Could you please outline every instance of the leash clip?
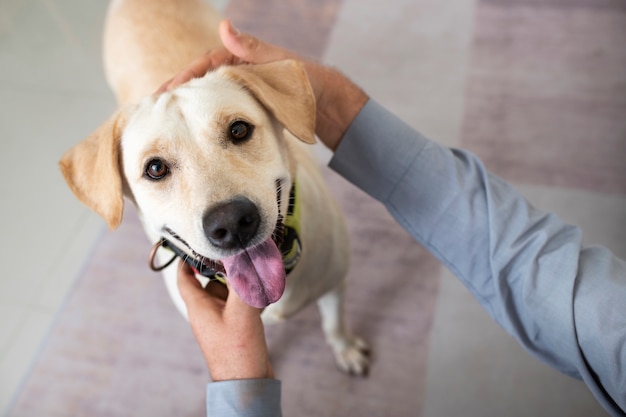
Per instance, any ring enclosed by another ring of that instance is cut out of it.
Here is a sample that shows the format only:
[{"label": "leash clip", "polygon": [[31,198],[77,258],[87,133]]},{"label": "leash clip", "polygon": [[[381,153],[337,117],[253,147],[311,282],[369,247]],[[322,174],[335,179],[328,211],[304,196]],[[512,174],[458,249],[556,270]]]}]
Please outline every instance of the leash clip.
[{"label": "leash clip", "polygon": [[152,248],[149,255],[149,266],[152,271],[158,272],[163,270],[173,263],[177,256],[176,252],[169,261],[164,264],[159,266],[155,265],[156,254],[159,248],[162,247],[168,248],[167,241],[162,237]]}]

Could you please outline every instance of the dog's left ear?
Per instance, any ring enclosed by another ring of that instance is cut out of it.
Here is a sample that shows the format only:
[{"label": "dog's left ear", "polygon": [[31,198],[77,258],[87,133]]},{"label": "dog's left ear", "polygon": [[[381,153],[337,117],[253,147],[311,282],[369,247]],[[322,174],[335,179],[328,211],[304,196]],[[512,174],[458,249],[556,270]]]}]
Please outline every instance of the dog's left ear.
[{"label": "dog's left ear", "polygon": [[315,97],[305,69],[301,62],[294,60],[285,60],[266,64],[230,66],[222,68],[225,75],[244,87],[254,95],[276,118],[286,129],[301,141],[311,144],[315,144],[315,126],[316,106]]},{"label": "dog's left ear", "polygon": [[79,200],[106,220],[110,229],[114,229],[121,223],[124,203],[123,198],[120,162],[120,143],[122,131],[125,125],[125,115],[122,111],[118,111],[89,136],[64,154],[59,163],[63,175],[69,186]]}]

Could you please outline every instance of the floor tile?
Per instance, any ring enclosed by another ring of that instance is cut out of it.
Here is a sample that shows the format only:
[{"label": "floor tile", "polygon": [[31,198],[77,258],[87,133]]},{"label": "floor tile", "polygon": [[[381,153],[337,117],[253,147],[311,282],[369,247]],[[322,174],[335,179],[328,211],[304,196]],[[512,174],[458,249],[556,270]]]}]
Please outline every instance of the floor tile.
[{"label": "floor tile", "polygon": [[23,375],[29,370],[32,363],[32,359],[37,356],[39,351],[41,342],[46,336],[54,319],[54,315],[47,312],[29,311],[18,321],[19,329],[13,334],[12,339],[0,358],[0,411],[6,410],[9,405],[13,401],[13,397],[20,387],[23,380]]},{"label": "floor tile", "polygon": [[7,33],[11,31],[14,25],[15,19],[16,14],[18,14],[24,2],[23,0],[6,0],[0,3],[0,34]]},{"label": "floor tile", "polygon": [[21,88],[37,91],[60,91],[99,94],[110,94],[104,80],[101,61],[101,32],[107,3],[70,0],[22,0],[15,9],[8,30],[0,38],[0,85],[9,86],[13,89]]},{"label": "floor tile", "polygon": [[100,35],[106,3],[69,0],[9,0],[0,3],[0,134],[2,138],[4,167],[9,176],[0,185],[4,203],[0,208],[0,224],[4,238],[0,244],[0,260],[5,269],[0,285],[0,310],[15,311],[0,326],[10,332],[3,335],[0,353],[0,415],[21,384],[39,350],[55,314],[64,301],[96,237],[105,225],[76,200],[62,179],[57,162],[64,151],[90,133],[113,110],[113,99],[104,81],[100,60]]},{"label": "floor tile", "polygon": [[26,307],[20,303],[11,303],[6,301],[0,302],[0,358],[2,358],[13,340],[15,333],[19,331],[20,324],[23,320],[26,313]]},{"label": "floor tile", "polygon": [[607,416],[605,412],[582,382],[563,375],[541,363],[521,348],[519,344],[494,322],[463,285],[447,271],[442,274],[437,310],[433,326],[429,357],[429,372],[424,417],[452,416],[457,415],[493,417],[501,416],[520,417],[534,416],[557,417],[565,416],[578,417]]},{"label": "floor tile", "polygon": [[292,50],[299,54],[310,58],[317,59],[321,56],[325,48],[328,37],[343,0],[321,0],[313,1],[301,0],[285,2],[278,0],[267,0],[260,2],[253,2],[241,0],[231,0],[224,10],[224,15],[231,20],[240,29],[248,32],[266,41]]},{"label": "floor tile", "polygon": [[[56,280],[54,274],[59,274],[64,281],[71,272],[54,269],[59,259],[65,256],[67,249],[81,239],[80,234],[83,230],[91,240],[104,224],[93,221],[93,214],[74,197],[65,183],[58,168],[58,161],[65,150],[81,140],[105,118],[112,107],[112,102],[101,98],[23,91],[5,90],[0,101],[0,133],[3,138],[6,153],[5,166],[8,170],[10,180],[1,183],[0,190],[7,199],[16,203],[2,205],[0,223],[6,236],[0,243],[0,259],[7,269],[6,275],[0,282],[0,299],[7,298],[29,302],[40,293],[42,284]],[[74,257],[74,263],[79,267],[83,262],[81,257]],[[82,240],[78,246],[89,245],[90,240]],[[87,224],[91,225],[90,230],[84,229]],[[59,106],[59,100],[63,100],[63,105]]]},{"label": "floor tile", "polygon": [[373,97],[421,132],[439,142],[453,146],[458,145],[463,111],[463,97],[471,42],[473,33],[474,1],[451,3],[432,0],[400,0],[391,2],[363,1],[345,1],[325,55],[325,61],[338,67],[359,84]]},{"label": "floor tile", "polygon": [[611,192],[626,193],[626,117],[626,49],[622,47],[626,41],[626,10],[573,7],[534,7],[518,2],[481,2],[477,14],[476,32],[466,107],[462,145],[477,153],[492,171],[512,181]]}]

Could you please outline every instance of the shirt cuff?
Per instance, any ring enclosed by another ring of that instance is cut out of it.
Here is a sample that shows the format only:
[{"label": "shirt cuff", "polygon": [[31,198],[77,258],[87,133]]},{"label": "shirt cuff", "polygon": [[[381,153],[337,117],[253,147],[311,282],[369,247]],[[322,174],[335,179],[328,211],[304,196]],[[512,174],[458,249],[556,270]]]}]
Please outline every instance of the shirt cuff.
[{"label": "shirt cuff", "polygon": [[274,417],[281,416],[281,384],[280,380],[272,379],[245,379],[241,380],[234,380],[214,382],[207,384],[206,393],[206,398],[207,416],[215,416],[226,417],[230,416],[247,417]]}]

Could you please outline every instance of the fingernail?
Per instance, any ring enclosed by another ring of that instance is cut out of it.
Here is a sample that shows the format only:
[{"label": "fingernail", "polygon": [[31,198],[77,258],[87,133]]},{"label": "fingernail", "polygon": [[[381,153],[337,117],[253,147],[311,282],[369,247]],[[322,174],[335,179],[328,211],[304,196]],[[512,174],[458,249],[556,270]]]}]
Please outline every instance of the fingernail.
[{"label": "fingernail", "polygon": [[233,36],[237,37],[241,35],[241,33],[234,25],[231,20],[229,27],[229,31]]}]

